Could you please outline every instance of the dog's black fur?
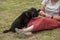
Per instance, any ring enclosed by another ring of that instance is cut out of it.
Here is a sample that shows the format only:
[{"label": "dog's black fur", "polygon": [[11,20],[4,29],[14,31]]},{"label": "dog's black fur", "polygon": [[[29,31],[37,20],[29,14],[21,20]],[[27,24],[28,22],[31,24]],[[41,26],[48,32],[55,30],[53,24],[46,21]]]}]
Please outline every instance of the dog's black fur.
[{"label": "dog's black fur", "polygon": [[32,9],[27,9],[29,10],[25,11],[17,18],[16,19],[12,24],[10,29],[8,30],[3,31],[3,33],[6,33],[11,31],[12,32],[16,32],[15,29],[16,28],[20,29],[24,28],[32,17],[37,17],[38,15],[38,13],[40,10],[37,11],[36,8],[30,8]]}]

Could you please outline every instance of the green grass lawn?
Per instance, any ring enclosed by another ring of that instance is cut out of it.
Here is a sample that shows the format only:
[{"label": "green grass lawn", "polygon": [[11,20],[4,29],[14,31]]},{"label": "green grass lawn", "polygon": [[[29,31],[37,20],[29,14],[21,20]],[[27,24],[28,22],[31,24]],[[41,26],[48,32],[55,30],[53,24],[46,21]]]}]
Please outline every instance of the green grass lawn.
[{"label": "green grass lawn", "polygon": [[34,7],[38,9],[39,8],[41,4],[41,0],[0,0],[0,40],[60,40],[60,29],[59,28],[57,29],[44,31],[39,32],[35,33],[32,37],[26,38],[18,38],[16,35],[16,33],[12,33],[10,32],[5,34],[1,33],[4,31],[2,30],[9,29],[12,22],[24,11],[32,7]]}]

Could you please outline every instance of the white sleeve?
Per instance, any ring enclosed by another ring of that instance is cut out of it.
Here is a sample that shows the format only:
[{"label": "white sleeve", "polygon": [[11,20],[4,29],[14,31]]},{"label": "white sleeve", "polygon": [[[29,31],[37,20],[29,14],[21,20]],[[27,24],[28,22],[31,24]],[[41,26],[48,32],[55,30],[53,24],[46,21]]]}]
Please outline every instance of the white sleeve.
[{"label": "white sleeve", "polygon": [[59,7],[59,12],[60,10],[60,5]]},{"label": "white sleeve", "polygon": [[59,17],[60,15],[60,5],[59,7]]},{"label": "white sleeve", "polygon": [[48,0],[43,0],[41,4],[45,6],[46,6],[46,5],[48,2]]}]

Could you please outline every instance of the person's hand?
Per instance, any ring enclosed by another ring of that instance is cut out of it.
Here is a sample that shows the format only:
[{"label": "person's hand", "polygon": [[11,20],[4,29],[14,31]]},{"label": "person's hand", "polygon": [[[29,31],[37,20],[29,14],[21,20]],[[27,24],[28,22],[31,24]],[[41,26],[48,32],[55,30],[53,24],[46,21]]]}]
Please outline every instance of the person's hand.
[{"label": "person's hand", "polygon": [[34,17],[34,19],[41,18],[42,18],[44,17],[39,15],[38,17]]},{"label": "person's hand", "polygon": [[44,17],[52,18],[51,17],[51,15],[47,15],[49,14],[42,12],[44,11],[40,11],[39,14],[40,15]]},{"label": "person's hand", "polygon": [[54,16],[53,19],[58,20],[60,20],[60,16]]},{"label": "person's hand", "polygon": [[45,17],[51,18],[52,16],[47,14],[47,12]]},{"label": "person's hand", "polygon": [[42,18],[44,16],[39,15],[38,18]]},{"label": "person's hand", "polygon": [[46,15],[42,10],[41,12],[40,10],[39,15],[43,16],[47,16]]}]

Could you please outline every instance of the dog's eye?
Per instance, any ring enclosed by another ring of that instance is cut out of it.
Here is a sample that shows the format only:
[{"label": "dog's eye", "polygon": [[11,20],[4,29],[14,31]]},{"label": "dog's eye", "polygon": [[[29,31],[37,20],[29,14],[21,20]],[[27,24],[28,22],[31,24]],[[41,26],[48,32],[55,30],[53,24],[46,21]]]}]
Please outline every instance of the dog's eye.
[{"label": "dog's eye", "polygon": [[26,13],[26,16],[29,17],[29,15],[30,14]]},{"label": "dog's eye", "polygon": [[35,15],[36,14],[32,13],[32,17],[35,17]]}]

